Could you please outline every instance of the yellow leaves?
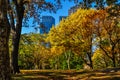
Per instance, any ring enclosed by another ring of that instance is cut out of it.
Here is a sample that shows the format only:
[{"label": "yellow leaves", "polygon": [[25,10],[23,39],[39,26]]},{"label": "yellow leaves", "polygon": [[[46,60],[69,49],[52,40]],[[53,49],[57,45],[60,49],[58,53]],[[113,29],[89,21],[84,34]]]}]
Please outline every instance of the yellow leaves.
[{"label": "yellow leaves", "polygon": [[92,60],[94,61],[97,57],[102,58],[103,56],[102,52],[103,54],[103,51],[99,49],[97,49],[93,55]]},{"label": "yellow leaves", "polygon": [[[52,50],[52,52],[57,53],[56,50],[60,46],[62,45],[63,46],[66,48],[73,49],[71,50],[75,50],[77,49],[79,53],[79,50],[75,47],[79,47],[81,45],[83,46],[81,47],[83,49],[86,48],[87,50],[89,48],[89,44],[90,46],[92,42],[90,42],[93,34],[95,30],[94,28],[96,27],[94,26],[99,24],[96,23],[95,25],[95,22],[98,18],[99,19],[100,16],[103,16],[104,18],[105,14],[104,14],[105,12],[101,10],[101,12],[97,10],[92,9],[86,10],[88,9],[79,9],[78,11],[73,14],[72,14],[67,18],[66,19],[61,21],[60,24],[50,30],[50,33],[48,35],[47,41],[48,39],[52,45],[52,47],[55,47]],[[77,52],[76,50],[75,52]],[[101,18],[102,20],[102,17]],[[85,48],[83,48],[82,47],[83,47]]]},{"label": "yellow leaves", "polygon": [[54,46],[51,48],[51,52],[53,56],[58,56],[64,52],[65,50],[64,46]]},{"label": "yellow leaves", "polygon": [[[39,48],[36,48],[37,50],[34,50],[34,54],[33,54],[35,58],[40,58],[42,60],[43,59],[47,59],[51,57],[52,55],[49,48],[47,48],[43,46],[39,46]],[[39,49],[40,50],[38,50],[38,49]]]}]

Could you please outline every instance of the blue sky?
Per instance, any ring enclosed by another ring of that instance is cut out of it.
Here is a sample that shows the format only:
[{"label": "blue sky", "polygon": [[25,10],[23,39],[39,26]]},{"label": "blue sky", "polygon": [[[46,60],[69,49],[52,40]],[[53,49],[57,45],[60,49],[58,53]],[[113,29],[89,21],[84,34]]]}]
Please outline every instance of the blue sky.
[{"label": "blue sky", "polygon": [[[55,24],[59,24],[59,16],[68,16],[68,11],[70,8],[71,7],[75,5],[73,1],[71,2],[70,2],[67,0],[65,2],[61,2],[62,4],[62,9],[60,9],[55,13],[51,13],[47,11],[46,12],[42,12],[41,16],[53,16],[55,19]],[[35,31],[34,27],[27,27],[29,28],[23,27],[22,30],[22,34],[25,33],[35,32],[36,30]],[[30,21],[30,25],[32,20],[32,18]],[[49,1],[54,1],[52,0],[46,0]]]}]

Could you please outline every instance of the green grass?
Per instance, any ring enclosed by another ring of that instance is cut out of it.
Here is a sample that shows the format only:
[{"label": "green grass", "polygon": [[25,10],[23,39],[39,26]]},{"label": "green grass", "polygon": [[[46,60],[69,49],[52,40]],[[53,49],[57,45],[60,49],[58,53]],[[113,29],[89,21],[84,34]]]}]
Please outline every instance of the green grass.
[{"label": "green grass", "polygon": [[21,73],[19,74],[13,75],[12,78],[14,80],[120,80],[120,70],[118,69],[119,70],[109,69],[108,70],[106,69],[104,70],[21,70]]}]

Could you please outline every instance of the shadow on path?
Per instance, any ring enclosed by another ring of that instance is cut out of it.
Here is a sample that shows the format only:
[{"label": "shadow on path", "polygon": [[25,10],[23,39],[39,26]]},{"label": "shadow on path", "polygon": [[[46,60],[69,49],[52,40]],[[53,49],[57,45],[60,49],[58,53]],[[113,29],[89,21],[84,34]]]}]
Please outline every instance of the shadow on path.
[{"label": "shadow on path", "polygon": [[113,68],[108,68],[110,69],[98,70],[91,71],[89,70],[90,71],[86,70],[77,70],[79,71],[73,70],[40,70],[36,71],[32,70],[21,71],[21,74],[17,74],[13,76],[13,80],[120,80],[120,68],[115,68],[117,69]]}]

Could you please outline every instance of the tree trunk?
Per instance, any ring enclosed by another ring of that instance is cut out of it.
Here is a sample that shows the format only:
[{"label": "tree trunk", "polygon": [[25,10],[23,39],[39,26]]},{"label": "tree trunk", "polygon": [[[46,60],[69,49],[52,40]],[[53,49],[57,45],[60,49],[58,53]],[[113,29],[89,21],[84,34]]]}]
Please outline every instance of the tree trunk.
[{"label": "tree trunk", "polygon": [[70,57],[71,53],[69,53],[68,56],[67,63],[69,71],[70,69]]},{"label": "tree trunk", "polygon": [[113,62],[113,67],[116,67],[116,62],[115,57],[115,53],[113,53],[112,64]]},{"label": "tree trunk", "polygon": [[17,17],[16,20],[16,25],[14,29],[16,30],[14,30],[13,39],[13,45],[12,58],[12,63],[13,73],[19,73],[20,72],[18,64],[18,60],[19,46],[20,38],[22,26],[22,22],[24,13],[24,7],[23,0],[20,0],[19,5],[17,1],[18,0],[14,0],[15,5],[16,9],[15,8]]},{"label": "tree trunk", "polygon": [[114,57],[112,60],[113,63],[113,67],[116,67],[116,62]]},{"label": "tree trunk", "polygon": [[1,0],[0,3],[0,80],[11,80],[10,71],[9,55],[9,49],[8,44],[10,31],[10,27],[9,22],[7,16],[7,0]]},{"label": "tree trunk", "polygon": [[55,67],[53,68],[57,70],[58,68],[58,57],[56,57],[55,60],[56,64],[55,62]]},{"label": "tree trunk", "polygon": [[18,55],[19,43],[20,35],[17,31],[16,34],[13,35],[13,39],[12,43],[13,41],[13,46],[12,57],[12,61],[13,73],[19,73],[20,71],[19,72],[18,59]]},{"label": "tree trunk", "polygon": [[116,56],[115,48],[116,44],[113,44],[112,47],[111,52],[112,50],[112,59],[113,67],[116,67],[116,59],[114,58],[116,58],[115,54]]},{"label": "tree trunk", "polygon": [[70,60],[68,58],[67,62],[67,66],[70,71]]},{"label": "tree trunk", "polygon": [[93,69],[93,65],[91,53],[87,53],[90,64],[89,65],[91,69]]},{"label": "tree trunk", "polygon": [[68,52],[65,52],[66,61],[67,65],[67,67],[70,71],[70,64],[71,52],[69,49]]},{"label": "tree trunk", "polygon": [[57,62],[55,65],[55,70],[59,69],[58,68]]}]

